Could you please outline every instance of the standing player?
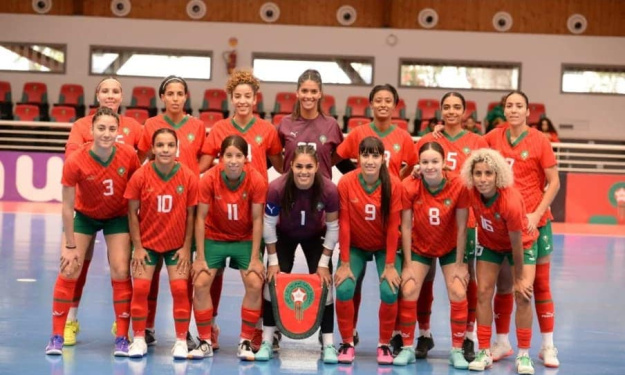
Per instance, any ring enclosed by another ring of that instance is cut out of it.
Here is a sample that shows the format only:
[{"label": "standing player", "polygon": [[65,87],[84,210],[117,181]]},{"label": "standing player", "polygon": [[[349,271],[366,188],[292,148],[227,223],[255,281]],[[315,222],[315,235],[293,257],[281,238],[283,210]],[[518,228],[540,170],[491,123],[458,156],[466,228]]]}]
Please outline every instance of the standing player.
[{"label": "standing player", "polygon": [[[68,314],[66,324],[64,331],[64,345],[69,346],[76,344],[76,336],[80,330],[80,326],[77,317],[77,313],[91,260],[93,255],[93,251],[95,235],[90,244],[84,259],[80,276],[79,276],[74,293],[72,305]],[[75,151],[79,149],[86,143],[93,142],[93,135],[92,131],[93,115],[88,115],[76,121],[72,126],[65,149],[65,161]],[[122,87],[120,82],[116,79],[112,77],[108,77],[100,81],[95,90],[97,100],[101,107],[109,107],[114,113],[118,113],[122,100]],[[120,143],[124,143],[136,148],[142,131],[143,126],[137,122],[134,118],[119,115],[119,128],[116,140]],[[61,243],[66,243],[65,238],[62,237]]]},{"label": "standing player", "polygon": [[144,357],[147,353],[147,345],[145,337],[148,308],[148,296],[154,273],[159,258],[164,259],[170,279],[170,287],[173,300],[173,316],[175,323],[176,339],[172,352],[174,359],[186,359],[188,355],[186,339],[190,317],[190,305],[188,297],[188,283],[190,264],[190,253],[197,193],[198,178],[196,174],[175,159],[178,141],[175,131],[166,127],[154,131],[152,153],[155,159],[142,167],[131,179],[124,195],[129,201],[129,221],[132,240],[134,246],[132,263],[133,279],[133,293],[131,307],[134,336],[133,342],[129,349],[129,357]]},{"label": "standing player", "polygon": [[[260,85],[259,81],[250,71],[236,71],[231,74],[226,85],[226,89],[231,99],[234,110],[234,114],[231,118],[218,121],[211,130],[202,151],[210,163],[219,156],[220,149],[223,142],[229,135],[237,135],[243,138],[248,145],[247,160],[263,177],[268,182],[267,163],[267,157],[277,172],[282,174],[283,166],[282,147],[276,129],[271,123],[254,116],[253,111]],[[212,283],[211,295],[214,306],[213,313],[217,316],[223,281],[223,270],[219,270]],[[214,350],[219,349],[218,340],[219,327],[214,319],[214,324],[212,341]],[[262,331],[259,326],[254,341],[255,351],[260,346],[262,339]]]},{"label": "standing player", "polygon": [[[462,119],[464,115],[466,106],[465,98],[458,92],[448,92],[441,99],[442,118],[445,123],[441,136],[437,136],[433,133],[428,133],[420,139],[416,146],[417,151],[426,143],[436,141],[443,147],[446,157],[446,166],[453,173],[457,174],[469,155],[473,150],[488,147],[486,141],[480,136],[462,128]],[[465,336],[463,343],[463,352],[466,360],[470,362],[475,358],[474,341],[476,341],[474,330],[476,305],[477,305],[477,286],[475,276],[475,250],[477,243],[476,222],[473,213],[469,210],[466,250],[470,277],[467,290],[468,314]],[[433,287],[436,268],[432,266],[422,286],[417,304],[419,333],[416,350],[416,358],[426,358],[428,351],[434,347],[434,343],[430,328],[430,322],[433,300]],[[393,343],[400,342],[400,336],[396,335],[393,339]]]},{"label": "standing player", "polygon": [[267,183],[264,177],[247,162],[249,146],[241,136],[231,134],[222,141],[220,163],[203,175],[200,181],[199,190],[200,201],[195,226],[195,238],[197,246],[197,257],[193,265],[194,283],[194,311],[200,342],[199,348],[190,353],[193,358],[211,357],[213,352],[211,339],[212,323],[214,315],[211,294],[211,285],[219,269],[225,268],[227,259],[231,268],[240,270],[245,289],[241,311],[241,333],[237,356],[243,360],[255,360],[251,345],[256,325],[261,316],[264,269],[260,247],[263,229],[263,208],[267,191]]},{"label": "standing player", "polygon": [[118,328],[114,352],[114,356],[128,356],[128,332],[132,286],[129,275],[130,253],[130,240],[128,232],[127,202],[122,196],[130,177],[139,167],[139,162],[133,147],[115,142],[119,126],[119,119],[116,113],[106,107],[100,107],[92,119],[93,143],[86,144],[72,154],[64,164],[62,181],[63,187],[63,204],[62,213],[65,242],[60,259],[60,271],[55,285],[53,299],[53,334],[46,349],[46,355],[61,355],[64,343],[63,334],[68,312],[71,306],[77,281],[89,246],[98,231],[103,230],[107,246],[113,290],[114,309]]},{"label": "standing player", "polygon": [[377,352],[377,361],[381,364],[391,364],[393,360],[389,345],[397,313],[397,297],[400,284],[399,271],[401,267],[401,259],[395,257],[398,243],[402,192],[401,182],[389,173],[384,160],[385,150],[382,141],[376,137],[366,137],[359,144],[359,164],[360,168],[343,176],[338,185],[340,200],[340,261],[335,275],[336,293],[337,297],[336,308],[337,319],[342,339],[338,359],[339,363],[353,363],[355,356],[353,336],[354,326],[354,293],[356,289],[356,281],[361,275],[368,261],[375,259],[380,281],[379,340]]},{"label": "standing player", "polygon": [[[278,272],[291,273],[294,264],[296,247],[301,245],[311,274],[317,273],[329,288],[327,301],[321,323],[322,345],[322,358],[325,363],[337,363],[338,361],[333,339],[334,321],[334,307],[331,282],[332,266],[331,261],[332,253],[337,242],[339,227],[338,222],[339,198],[337,189],[330,179],[322,176],[314,145],[307,144],[296,147],[290,170],[284,175],[273,181],[269,186],[264,219],[264,240],[267,245],[268,257],[267,280],[271,281]],[[272,305],[269,299],[269,290],[266,284],[263,318],[263,342],[255,357],[257,361],[271,359],[273,354],[273,338],[276,331]]]},{"label": "standing player", "polygon": [[399,303],[400,328],[404,346],[393,362],[396,366],[415,362],[415,352],[412,346],[417,315],[416,302],[422,285],[430,268],[438,257],[444,276],[450,302],[450,317],[452,345],[449,361],[456,369],[468,369],[468,362],[463,356],[462,348],[466,325],[467,315],[466,287],[469,277],[465,256],[469,195],[461,179],[455,174],[444,172],[445,153],[441,145],[435,142],[427,142],[418,151],[421,179],[406,178],[403,182],[402,242],[404,257],[402,276],[402,297]]},{"label": "standing player", "polygon": [[503,262],[507,261],[514,268],[511,276],[513,280],[516,304],[516,331],[519,351],[516,361],[517,373],[522,374],[534,374],[533,364],[529,354],[532,331],[532,309],[531,304],[536,266],[536,244],[537,232],[530,233],[524,203],[521,195],[513,186],[512,169],[497,151],[489,149],[481,149],[473,152],[462,167],[461,176],[465,183],[469,187],[472,200],[472,207],[480,227],[478,234],[480,246],[477,251],[478,304],[477,311],[479,351],[475,360],[468,365],[470,370],[482,371],[492,366],[493,360],[490,345],[493,318],[492,301],[496,282]]},{"label": "standing player", "polygon": [[[552,216],[549,208],[559,189],[560,185],[556,159],[549,140],[539,131],[528,126],[526,122],[529,115],[528,98],[523,92],[513,91],[506,96],[504,112],[508,121],[508,126],[496,129],[487,134],[485,138],[489,145],[500,152],[511,166],[514,173],[515,181],[514,185],[520,192],[527,208],[528,228],[531,233],[538,231],[536,276],[534,285],[536,313],[542,335],[542,346],[539,355],[546,367],[559,367],[559,362],[553,340],[554,320],[555,310],[550,287],[550,263],[553,244],[551,225]],[[505,279],[504,272],[498,284],[494,307],[496,316],[497,340],[493,347],[493,359],[498,360],[513,353],[508,338],[510,318],[512,311],[512,284],[510,279]]]}]

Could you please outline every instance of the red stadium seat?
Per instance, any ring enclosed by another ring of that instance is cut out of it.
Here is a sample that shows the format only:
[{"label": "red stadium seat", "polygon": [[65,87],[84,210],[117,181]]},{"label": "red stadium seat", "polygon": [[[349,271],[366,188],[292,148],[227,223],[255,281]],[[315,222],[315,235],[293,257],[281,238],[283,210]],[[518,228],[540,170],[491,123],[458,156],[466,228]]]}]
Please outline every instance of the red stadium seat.
[{"label": "red stadium seat", "polygon": [[259,115],[260,118],[264,118],[265,116],[264,101],[263,96],[261,92],[257,92],[256,97],[256,103],[254,106],[253,111],[254,113]]},{"label": "red stadium seat", "polygon": [[90,106],[90,107],[88,115],[93,115],[95,114],[99,107],[94,106]]},{"label": "red stadium seat", "polygon": [[200,112],[199,117],[204,123],[207,133],[210,131],[216,122],[223,119],[223,113],[221,112]]},{"label": "red stadium seat", "polygon": [[545,105],[542,103],[529,103],[529,108],[530,112],[529,116],[527,120],[528,125],[537,125],[543,117],[546,117],[546,112]]},{"label": "red stadium seat", "polygon": [[147,109],[137,108],[128,108],[125,112],[125,116],[131,117],[141,124],[144,124],[146,120],[150,117],[149,113]]},{"label": "red stadium seat", "polygon": [[428,123],[431,118],[439,118],[439,114],[440,106],[439,101],[435,99],[420,99],[417,103],[417,108],[415,120],[414,122],[415,126],[413,131],[413,135],[416,135],[419,131],[424,129]]},{"label": "red stadium seat", "polygon": [[336,117],[336,106],[335,97],[331,95],[324,94],[321,104],[322,109],[324,113],[332,116]]},{"label": "red stadium seat", "polygon": [[131,102],[129,109],[145,109],[150,117],[155,116],[157,112],[156,99],[156,92],[154,88],[145,86],[137,86],[133,88]]},{"label": "red stadium seat", "polygon": [[39,106],[32,104],[21,104],[17,103],[15,107],[14,119],[18,121],[40,121],[40,111]]},{"label": "red stadium seat", "polygon": [[59,97],[59,102],[55,105],[67,106],[71,106],[75,108],[75,112],[77,117],[83,117],[85,113],[84,94],[84,90],[82,85],[76,84],[65,84],[61,86]]},{"label": "red stadium seat", "polygon": [[500,102],[490,102],[488,105],[487,109],[487,113],[492,111],[496,106],[500,104]]},{"label": "red stadium seat", "polygon": [[70,106],[54,106],[51,111],[50,121],[55,122],[74,122],[77,116],[75,108]]},{"label": "red stadium seat", "polygon": [[348,121],[347,126],[347,130],[348,132],[357,127],[363,125],[369,124],[371,121],[371,119],[363,117],[351,117]]},{"label": "red stadium seat", "polygon": [[272,121],[273,125],[277,127],[285,116],[287,116],[290,114],[276,114],[272,116]]},{"label": "red stadium seat", "polygon": [[204,93],[202,104],[199,111],[202,112],[208,111],[217,112],[222,112],[224,118],[228,117],[229,112],[228,107],[228,96],[225,90],[221,89],[207,89]]},{"label": "red stadium seat", "polygon": [[406,105],[404,100],[400,98],[397,105],[396,106],[392,115],[393,120],[394,119],[407,119],[406,114]]},{"label": "red stadium seat", "polygon": [[12,92],[10,83],[6,81],[0,81],[0,119],[4,119],[9,120],[13,119],[13,113]]},{"label": "red stadium seat", "polygon": [[465,112],[463,116],[463,120],[465,120],[469,117],[471,117],[475,120],[477,121],[477,106],[475,101],[468,100],[467,99],[465,108]]},{"label": "red stadium seat", "polygon": [[392,124],[397,126],[398,127],[407,131],[408,131],[408,123],[406,120],[402,119],[393,119],[392,122]]},{"label": "red stadium seat", "polygon": [[284,92],[277,92],[275,101],[274,108],[272,116],[276,114],[290,114],[293,112],[297,99],[296,95],[294,93]]},{"label": "red stadium seat", "polygon": [[48,114],[49,108],[47,91],[47,87],[45,83],[39,82],[28,82],[24,84],[21,104],[36,104],[39,108],[39,119],[42,121],[48,121],[49,119]]},{"label": "red stadium seat", "polygon": [[345,114],[343,118],[343,121],[345,125],[345,131],[349,131],[351,129],[350,124],[350,118],[355,117],[359,117],[370,118],[369,101],[367,97],[361,96],[349,96],[347,99]]}]

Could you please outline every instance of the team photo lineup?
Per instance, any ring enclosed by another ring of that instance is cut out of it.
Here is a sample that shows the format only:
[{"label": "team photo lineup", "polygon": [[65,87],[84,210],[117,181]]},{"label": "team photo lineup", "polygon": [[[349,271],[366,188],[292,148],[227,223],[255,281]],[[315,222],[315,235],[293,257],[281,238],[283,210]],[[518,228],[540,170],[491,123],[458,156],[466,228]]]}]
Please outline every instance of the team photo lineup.
[{"label": "team photo lineup", "polygon": [[[219,331],[235,329],[217,325],[225,272],[238,271],[243,285],[237,357],[242,361],[271,361],[285,342],[283,336],[299,339],[318,333],[321,360],[325,365],[358,363],[359,340],[357,321],[365,319],[361,310],[364,277],[379,279],[378,348],[373,348],[378,365],[405,366],[427,358],[435,343],[429,322],[442,314],[432,310],[435,278],[443,280],[449,301],[449,332],[435,332],[437,336],[450,336],[449,366],[481,372],[512,355],[517,374],[534,374],[536,366],[560,367],[553,336],[555,308],[550,285],[550,264],[553,247],[550,206],[560,187],[557,164],[549,137],[526,122],[530,113],[528,96],[520,90],[505,94],[500,106],[506,119],[484,135],[465,124],[466,100],[460,92],[446,92],[440,100],[441,120],[415,142],[409,133],[391,122],[400,95],[392,84],[375,85],[368,95],[372,121],[355,127],[345,136],[335,118],[322,110],[324,88],[320,73],[309,68],[297,80],[295,108],[276,126],[253,113],[261,83],[249,70],[233,70],[225,88],[233,109],[231,117],[218,121],[207,134],[203,121],[184,112],[189,90],[184,77],[166,76],[157,90],[165,111],[141,124],[132,118],[118,114],[124,92],[121,81],[111,76],[100,81],[95,90],[100,109],[74,122],[66,145],[62,179],[62,234],[58,273],[52,297],[52,333],[44,352],[49,356],[63,355],[64,347],[77,345],[79,305],[93,255],[96,232],[104,232],[113,296],[113,356],[143,358],[158,340],[155,325],[161,270],[166,267],[172,299],[175,340],[170,353],[175,360],[200,360],[219,355]],[[309,274],[292,274],[298,247],[302,251]],[[541,347],[530,348],[534,319],[540,328]],[[517,347],[513,348],[509,336],[513,312]],[[369,261],[374,261],[377,275],[364,276]],[[268,170],[273,167],[280,177],[270,180]],[[333,168],[342,174],[336,185],[333,181]]]}]

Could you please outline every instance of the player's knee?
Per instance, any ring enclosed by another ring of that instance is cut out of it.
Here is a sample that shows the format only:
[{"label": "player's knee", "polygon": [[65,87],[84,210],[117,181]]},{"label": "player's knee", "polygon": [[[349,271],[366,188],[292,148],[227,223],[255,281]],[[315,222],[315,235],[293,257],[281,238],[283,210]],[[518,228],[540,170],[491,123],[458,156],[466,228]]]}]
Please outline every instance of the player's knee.
[{"label": "player's knee", "polygon": [[494,295],[494,286],[492,285],[485,285],[478,283],[478,288],[477,293],[479,302],[484,302],[491,301]]},{"label": "player's knee", "polygon": [[406,299],[407,300],[416,300],[418,296],[417,293],[418,290],[416,282],[412,279],[411,279],[406,282],[402,284],[401,289],[402,298]]},{"label": "player's knee", "polygon": [[246,274],[245,281],[244,280],[246,290],[251,293],[256,293],[260,294],[262,291],[263,285],[263,281],[256,273],[252,272],[247,275]]},{"label": "player's knee", "polygon": [[193,285],[195,293],[200,293],[209,292],[210,288],[210,278],[208,274],[204,272],[202,272],[196,277],[193,283]]},{"label": "player's knee", "polygon": [[345,279],[340,285],[336,287],[336,299],[340,301],[347,301],[353,299],[356,287],[356,283],[351,279]]},{"label": "player's knee", "polygon": [[380,297],[383,303],[392,304],[396,302],[397,300],[398,295],[398,291],[393,292],[390,286],[386,280],[384,280],[380,285]]},{"label": "player's knee", "polygon": [[451,301],[455,302],[459,302],[465,299],[466,297],[466,290],[461,283],[457,280],[454,281],[456,282],[452,282],[448,289],[448,296],[450,300]]}]

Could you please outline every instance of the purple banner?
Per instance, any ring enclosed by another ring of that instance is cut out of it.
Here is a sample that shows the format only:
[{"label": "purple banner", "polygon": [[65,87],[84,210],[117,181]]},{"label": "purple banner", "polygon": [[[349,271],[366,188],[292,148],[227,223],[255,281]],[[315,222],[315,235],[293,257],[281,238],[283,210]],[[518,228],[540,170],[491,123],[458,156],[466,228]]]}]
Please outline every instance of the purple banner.
[{"label": "purple banner", "polygon": [[9,151],[0,151],[0,201],[54,202],[60,202],[62,198],[62,188],[61,181],[64,158],[63,153],[44,153]]}]

